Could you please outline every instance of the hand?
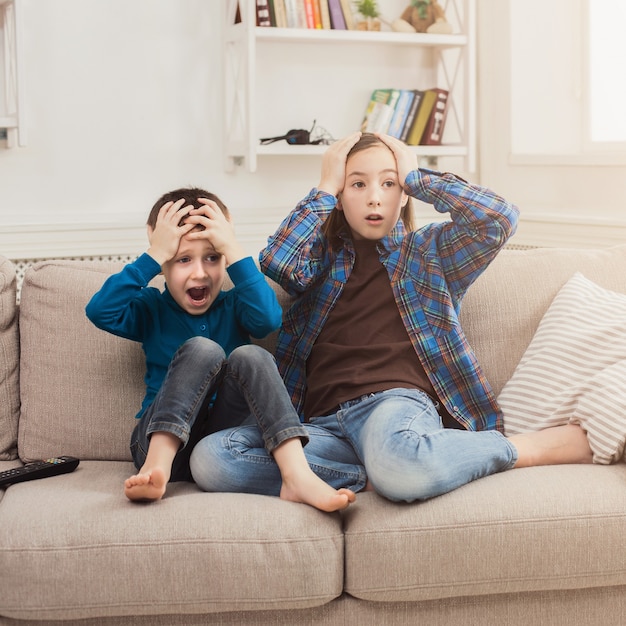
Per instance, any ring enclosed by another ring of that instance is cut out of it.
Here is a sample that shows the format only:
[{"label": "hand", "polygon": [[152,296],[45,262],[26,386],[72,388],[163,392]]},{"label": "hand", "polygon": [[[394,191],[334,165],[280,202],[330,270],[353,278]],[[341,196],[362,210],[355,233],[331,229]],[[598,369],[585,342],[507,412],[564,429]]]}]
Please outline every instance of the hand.
[{"label": "hand", "polygon": [[398,171],[398,179],[403,187],[407,177],[410,172],[418,169],[418,163],[417,156],[412,149],[403,142],[398,139],[386,134],[379,133],[375,133],[377,137],[391,149],[395,157]]},{"label": "hand", "polygon": [[189,205],[183,207],[184,200],[182,199],[175,202],[167,202],[160,208],[154,228],[148,227],[148,237],[150,246],[147,252],[153,258],[161,265],[173,258],[176,254],[178,250],[181,238],[193,228],[193,224],[181,223],[181,219],[185,217],[193,207]]},{"label": "hand", "polygon": [[322,160],[321,177],[318,189],[336,196],[343,190],[345,183],[345,175],[347,156],[352,147],[358,142],[361,136],[361,132],[356,132],[331,144],[324,154]]},{"label": "hand", "polygon": [[212,245],[216,252],[225,256],[227,265],[230,265],[246,256],[246,255],[236,238],[233,225],[215,202],[206,198],[197,198],[203,207],[192,209],[185,221],[193,226],[200,224],[206,229],[194,231],[189,234],[189,239],[206,239]]}]

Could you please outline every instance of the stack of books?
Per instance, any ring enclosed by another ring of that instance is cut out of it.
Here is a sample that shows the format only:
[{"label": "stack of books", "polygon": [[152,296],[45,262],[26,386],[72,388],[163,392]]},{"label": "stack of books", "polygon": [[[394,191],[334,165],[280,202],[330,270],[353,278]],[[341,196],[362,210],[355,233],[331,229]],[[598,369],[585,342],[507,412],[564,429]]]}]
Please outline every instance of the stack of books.
[{"label": "stack of books", "polygon": [[388,134],[401,140],[409,145],[441,145],[444,128],[449,106],[449,93],[446,89],[433,88],[425,90],[379,89],[374,90],[367,105],[361,126],[361,132],[378,132]]},{"label": "stack of books", "polygon": [[352,30],[356,29],[356,20],[353,13],[352,0],[256,0],[256,20],[257,26],[290,28]]}]

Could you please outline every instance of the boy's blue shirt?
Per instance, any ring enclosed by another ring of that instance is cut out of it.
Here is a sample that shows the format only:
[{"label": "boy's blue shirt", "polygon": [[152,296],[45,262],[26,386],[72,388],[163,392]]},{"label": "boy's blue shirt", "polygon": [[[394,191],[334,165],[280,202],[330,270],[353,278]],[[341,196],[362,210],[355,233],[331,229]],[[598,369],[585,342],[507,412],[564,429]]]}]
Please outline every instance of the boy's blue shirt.
[{"label": "boy's blue shirt", "polygon": [[95,326],[112,334],[141,343],[146,357],[146,393],[137,417],[150,405],[161,386],[172,358],[182,343],[195,336],[204,336],[221,345],[227,355],[238,346],[250,343],[250,337],[261,338],[280,327],[282,310],[273,291],[251,257],[246,257],[228,267],[227,272],[235,287],[221,292],[205,314],[192,316],[178,305],[166,287],[163,291],[147,284],[162,271],[159,264],[145,252],[135,261],[125,266],[122,271],[109,277],[86,306],[86,315]]}]

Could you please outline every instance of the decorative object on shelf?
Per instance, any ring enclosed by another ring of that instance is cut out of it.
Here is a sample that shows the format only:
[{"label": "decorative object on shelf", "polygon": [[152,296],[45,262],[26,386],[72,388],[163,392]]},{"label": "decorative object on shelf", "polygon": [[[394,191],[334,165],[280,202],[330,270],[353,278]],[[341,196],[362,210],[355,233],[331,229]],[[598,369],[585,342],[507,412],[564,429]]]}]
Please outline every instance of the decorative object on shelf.
[{"label": "decorative object on shelf", "polygon": [[415,29],[415,32],[422,33],[452,34],[452,26],[447,22],[444,10],[437,0],[411,0],[410,4],[404,11],[398,20],[395,21],[396,27],[394,30],[400,30],[401,22],[404,21]]},{"label": "decorative object on shelf", "polygon": [[355,10],[365,19],[357,22],[356,26],[357,30],[376,31],[381,31],[380,11],[378,5],[377,0],[357,0],[354,4]]},{"label": "decorative object on shelf", "polygon": [[267,145],[284,139],[288,144],[295,145],[318,145],[322,144],[327,145],[334,141],[333,137],[323,128],[317,127],[316,137],[313,139],[313,133],[316,128],[316,121],[315,119],[310,131],[303,129],[291,129],[284,135],[260,139],[261,145]]}]

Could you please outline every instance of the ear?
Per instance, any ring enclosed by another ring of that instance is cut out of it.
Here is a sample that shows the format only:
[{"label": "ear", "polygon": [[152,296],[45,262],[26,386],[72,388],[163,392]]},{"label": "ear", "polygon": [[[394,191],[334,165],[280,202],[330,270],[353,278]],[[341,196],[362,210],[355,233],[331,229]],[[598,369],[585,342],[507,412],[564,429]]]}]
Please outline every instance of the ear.
[{"label": "ear", "polygon": [[341,192],[337,194],[337,203],[335,207],[337,211],[343,212],[343,209],[341,199]]}]

